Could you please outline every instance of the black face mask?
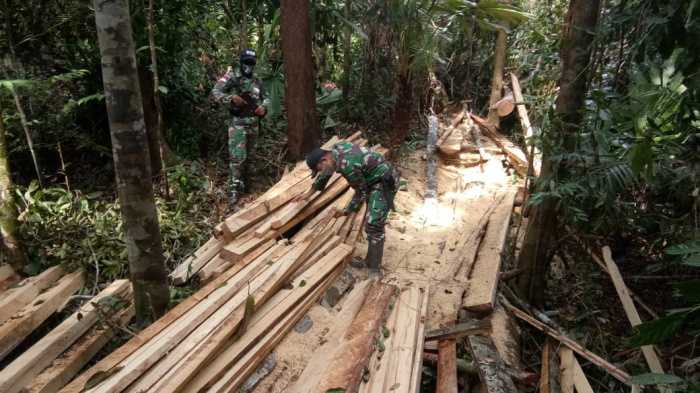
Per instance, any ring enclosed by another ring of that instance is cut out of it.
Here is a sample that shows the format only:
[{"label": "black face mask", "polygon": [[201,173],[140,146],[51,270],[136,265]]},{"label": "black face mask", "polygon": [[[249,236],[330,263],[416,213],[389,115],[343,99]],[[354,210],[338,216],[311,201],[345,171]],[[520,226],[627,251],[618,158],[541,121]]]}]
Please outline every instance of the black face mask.
[{"label": "black face mask", "polygon": [[241,63],[240,67],[241,73],[243,76],[248,77],[252,77],[255,65],[253,62],[253,64],[249,63]]}]

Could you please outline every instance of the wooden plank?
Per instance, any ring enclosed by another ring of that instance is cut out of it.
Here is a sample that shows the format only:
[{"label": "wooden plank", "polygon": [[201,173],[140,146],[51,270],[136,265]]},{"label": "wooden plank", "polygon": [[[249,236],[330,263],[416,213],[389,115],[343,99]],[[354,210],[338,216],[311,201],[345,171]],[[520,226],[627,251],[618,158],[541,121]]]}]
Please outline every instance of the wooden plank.
[{"label": "wooden plank", "polygon": [[581,345],[553,328],[536,319],[525,312],[510,304],[506,303],[504,305],[512,314],[555,339],[570,348],[578,354],[605,370],[619,381],[629,385],[630,376],[625,372],[594,353],[586,349]]},{"label": "wooden plank", "polygon": [[422,289],[422,305],[420,311],[418,322],[418,327],[415,339],[412,372],[408,393],[420,393],[421,387],[421,381],[423,369],[423,350],[425,342],[424,339],[428,312],[429,296],[430,291],[428,286]]},{"label": "wooden plank", "polygon": [[396,287],[376,281],[370,285],[366,297],[360,310],[355,317],[329,365],[326,372],[311,392],[324,393],[331,389],[340,388],[347,392],[356,392],[361,383],[364,369],[368,365],[370,356],[373,352],[377,336],[388,315],[389,305],[396,292]]},{"label": "wooden plank", "polygon": [[[387,386],[385,390],[385,382],[387,377],[392,350],[394,346],[394,341],[399,338],[396,333],[397,331],[398,316],[401,303],[395,302],[387,321],[385,328],[389,332],[389,336],[380,338],[383,343],[383,349],[377,348],[370,361],[368,366],[369,374],[369,380],[360,386],[359,393],[384,393],[389,390]],[[305,393],[310,390],[304,390],[297,393]]]},{"label": "wooden plank", "polygon": [[[185,315],[184,320],[174,324],[170,330],[152,340],[133,355],[122,362],[122,368],[113,376],[91,391],[116,393],[121,391],[131,384],[130,390],[138,392],[146,390],[155,384],[175,364],[190,353],[191,349],[218,329],[235,314],[244,308],[249,293],[255,293],[260,289],[272,282],[276,282],[276,275],[282,267],[280,263],[270,265],[262,260],[256,264],[261,269],[261,273],[254,272],[244,279],[238,279],[235,283],[223,288],[227,293],[222,304],[218,304],[214,307],[208,307],[204,313],[193,313]],[[241,290],[247,287],[247,291]]]},{"label": "wooden plank", "polygon": [[[338,249],[331,254],[307,273],[295,279],[292,285],[293,289],[283,291],[262,308],[251,320],[250,327],[238,340],[231,340],[224,350],[197,373],[188,380],[178,373],[176,369],[171,370],[172,375],[164,379],[169,382],[155,386],[153,391],[190,392],[202,391],[212,386],[235,364],[249,351],[292,310],[306,298],[330,276],[350,253],[350,249]],[[274,304],[273,300],[277,300]]]},{"label": "wooden plank", "polygon": [[487,393],[509,393],[507,392],[517,393],[518,391],[506,367],[490,337],[486,336],[470,336],[466,339],[468,343],[479,372],[481,382],[485,385]]},{"label": "wooden plank", "polygon": [[107,298],[124,298],[131,290],[131,283],[127,280],[117,280],[84,305],[17,358],[0,372],[0,391],[11,393],[18,392],[55,359],[98,321],[99,315],[97,304]]},{"label": "wooden plank", "polygon": [[333,319],[334,323],[329,327],[329,331],[324,337],[324,341],[321,345],[318,350],[314,351],[301,374],[292,385],[287,388],[287,393],[307,393],[317,384],[323,373],[319,370],[325,370],[334,355],[334,351],[340,344],[355,316],[360,309],[366,295],[369,280],[363,280],[358,283],[349,293],[340,304],[341,308],[339,312],[333,315]]},{"label": "wooden plank", "polygon": [[255,270],[262,265],[262,260],[266,263],[270,254],[280,251],[282,244],[273,247],[264,254],[248,263],[237,264],[223,274],[215,278],[191,296],[180,303],[166,314],[133,337],[128,342],[117,349],[70,383],[60,392],[69,393],[79,393],[83,391],[86,384],[94,375],[106,375],[121,362],[177,320],[204,301],[210,298],[213,292],[222,290],[222,286],[226,284],[228,280],[235,276],[240,277],[245,277],[252,274],[251,270]]},{"label": "wooden plank", "polygon": [[8,264],[0,265],[0,296],[9,288],[15,284],[20,280],[20,275],[16,274],[12,267]]},{"label": "wooden plank", "polygon": [[37,296],[33,301],[0,326],[0,360],[4,358],[27,336],[57,310],[61,305],[65,303],[70,296],[81,288],[83,284],[82,272],[78,271],[64,276],[58,281],[56,285]]},{"label": "wooden plank", "polygon": [[237,262],[241,260],[270,239],[251,236],[250,237],[237,240],[227,245],[222,249],[220,254],[222,258],[230,262]]},{"label": "wooden plank", "polygon": [[30,385],[26,387],[27,393],[54,393],[59,391],[63,387],[70,382],[73,378],[114,336],[117,330],[111,326],[125,326],[135,314],[133,305],[131,305],[120,312],[114,317],[109,326],[100,324],[94,326],[65,352],[33,380]]},{"label": "wooden plank", "polygon": [[561,346],[559,350],[560,362],[560,373],[561,389],[562,393],[574,393],[574,357],[573,353],[571,349],[565,346]]},{"label": "wooden plank", "polygon": [[471,311],[482,312],[493,310],[495,303],[502,256],[509,228],[513,205],[517,190],[509,188],[505,197],[493,213],[486,230],[469,282],[469,287],[463,302],[463,307]]},{"label": "wooden plank", "polygon": [[40,293],[54,284],[65,272],[63,268],[59,266],[53,266],[36,276],[27,278],[11,289],[3,293],[0,299],[0,324],[2,324],[30,303],[35,300]]},{"label": "wooden plank", "polygon": [[527,158],[520,148],[514,144],[498,131],[496,127],[487,120],[473,114],[470,114],[473,120],[484,130],[484,134],[488,137],[501,149],[518,173],[522,176],[527,176]]},{"label": "wooden plank", "polygon": [[594,392],[579,363],[575,356],[574,357],[572,352],[573,362],[572,361],[573,370],[573,382],[577,392],[580,393],[594,393]]},{"label": "wooden plank", "polygon": [[480,335],[489,334],[491,329],[491,325],[489,321],[485,320],[476,320],[472,321],[461,323],[443,328],[434,329],[425,334],[425,341],[433,341],[440,340],[457,339],[472,335]]},{"label": "wooden plank", "polygon": [[[198,274],[201,283],[206,283],[228,270],[238,263],[229,262],[222,259],[221,263],[214,264],[211,269],[207,264]],[[244,259],[248,260],[254,260],[266,252],[276,244],[276,241],[271,239],[265,242],[254,250]]]},{"label": "wooden plank", "polygon": [[[633,327],[639,326],[642,322],[640,317],[617,265],[613,259],[610,248],[606,246],[602,248],[602,253],[609,273],[628,319]],[[654,346],[650,345],[640,347],[651,372],[661,374],[665,373],[660,360],[657,355]]]},{"label": "wooden plank", "polygon": [[[221,393],[225,392],[230,393],[237,392],[240,387],[272,350],[284,337],[291,329],[305,314],[311,306],[317,302],[319,297],[326,290],[326,285],[331,283],[340,272],[340,268],[321,286],[301,305],[288,314],[282,322],[281,322],[261,340],[236,363],[209,391],[211,393]],[[341,266],[345,264],[350,256],[349,253],[345,260],[341,262]]]},{"label": "wooden plank", "polygon": [[[248,292],[239,294],[242,300],[237,306],[228,311],[224,312],[223,317],[220,321],[214,323],[210,318],[202,328],[198,328],[195,332],[196,336],[189,335],[186,343],[180,343],[173,352],[169,353],[166,359],[148,372],[132,390],[139,392],[150,388],[170,370],[172,375],[164,380],[164,384],[160,385],[155,391],[175,391],[180,386],[185,385],[220,352],[222,348],[241,327],[245,317],[245,304],[247,297],[252,296],[255,307],[261,307],[283,286],[288,283],[290,277],[308,256],[315,243],[309,242],[305,244],[295,245],[295,249],[286,255],[277,263],[271,267],[269,276],[263,279],[259,277],[255,280]],[[342,249],[338,252],[350,252]],[[217,310],[217,314],[222,310]]]},{"label": "wooden plank", "polygon": [[539,393],[551,393],[550,386],[550,362],[549,362],[551,350],[551,340],[547,337],[544,344],[541,357],[541,369],[539,385]]},{"label": "wooden plank", "polygon": [[438,357],[436,393],[458,393],[457,370],[457,366],[456,362],[457,358],[456,343],[455,339],[447,339],[438,341]]},{"label": "wooden plank", "polygon": [[169,276],[174,285],[181,285],[188,281],[191,277],[197,273],[214,258],[217,256],[224,244],[224,241],[212,237],[191,256],[187,258],[172,271]]},{"label": "wooden plank", "polygon": [[398,315],[394,335],[394,339],[387,355],[389,359],[384,384],[384,389],[398,393],[408,393],[411,386],[412,378],[412,370],[405,365],[411,365],[414,359],[415,343],[421,317],[422,299],[426,294],[425,289],[414,286],[412,286],[403,290],[397,301],[398,309]]},{"label": "wooden plank", "polygon": [[539,150],[535,148],[534,143],[531,139],[534,135],[534,131],[531,125],[518,77],[513,73],[511,73],[511,82],[513,90],[513,93],[517,107],[518,114],[526,143],[531,145],[528,155],[527,153],[528,170],[528,174],[532,173],[537,177],[539,176],[541,167],[541,160],[538,158],[540,154]]}]

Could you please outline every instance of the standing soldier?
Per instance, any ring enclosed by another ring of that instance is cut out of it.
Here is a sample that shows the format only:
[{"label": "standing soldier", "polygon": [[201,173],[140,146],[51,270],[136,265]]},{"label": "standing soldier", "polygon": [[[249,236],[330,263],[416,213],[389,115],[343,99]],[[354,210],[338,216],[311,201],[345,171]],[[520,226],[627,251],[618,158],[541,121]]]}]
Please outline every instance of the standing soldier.
[{"label": "standing soldier", "polygon": [[228,105],[232,118],[228,128],[229,165],[230,172],[228,185],[229,193],[229,206],[233,207],[244,189],[243,174],[247,157],[251,150],[257,124],[256,117],[261,118],[266,115],[268,102],[264,94],[262,83],[252,75],[256,62],[256,55],[253,50],[247,49],[240,54],[240,63],[237,69],[229,69],[225,75],[217,81],[212,91],[213,100],[221,104]]},{"label": "standing soldier", "polygon": [[380,269],[383,253],[386,221],[389,211],[393,209],[394,198],[399,186],[400,173],[384,159],[382,155],[366,148],[349,142],[338,142],[329,151],[318,148],[309,153],[306,159],[306,163],[312,171],[312,177],[318,175],[311,189],[301,197],[306,199],[314,192],[323,190],[334,172],[341,174],[355,191],[352,199],[344,209],[336,212],[336,217],[358,211],[362,203],[367,202],[365,222],[365,230],[368,241],[368,251],[364,262],[369,269],[370,277],[381,277]]}]

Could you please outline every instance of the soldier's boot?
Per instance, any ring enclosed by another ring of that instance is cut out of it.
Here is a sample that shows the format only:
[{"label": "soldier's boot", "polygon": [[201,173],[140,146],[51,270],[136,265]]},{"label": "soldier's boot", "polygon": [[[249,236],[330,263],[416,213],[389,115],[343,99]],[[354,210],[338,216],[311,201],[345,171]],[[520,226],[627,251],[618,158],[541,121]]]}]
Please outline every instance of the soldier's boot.
[{"label": "soldier's boot", "polygon": [[383,258],[384,240],[369,240],[367,255],[365,260],[368,270],[369,278],[382,278],[381,266],[382,258]]}]

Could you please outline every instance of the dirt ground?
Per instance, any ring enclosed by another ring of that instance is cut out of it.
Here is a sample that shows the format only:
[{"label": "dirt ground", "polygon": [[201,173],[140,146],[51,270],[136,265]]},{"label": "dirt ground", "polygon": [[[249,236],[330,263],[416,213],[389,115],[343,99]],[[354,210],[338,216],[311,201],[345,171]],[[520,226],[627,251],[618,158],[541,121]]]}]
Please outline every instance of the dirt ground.
[{"label": "dirt ground", "polygon": [[[458,308],[461,295],[452,289],[460,285],[454,279],[457,261],[464,251],[456,248],[454,242],[463,234],[475,230],[480,219],[493,203],[498,192],[515,185],[514,181],[502,164],[503,157],[494,145],[482,137],[482,141],[491,158],[480,166],[453,166],[441,161],[437,171],[439,196],[437,201],[424,200],[426,181],[426,163],[424,151],[417,151],[403,157],[397,164],[408,184],[396,197],[396,211],[390,215],[386,229],[386,239],[383,266],[385,281],[401,287],[416,285],[430,287],[427,329],[439,327],[444,319]],[[302,334],[292,330],[275,350],[277,363],[273,370],[253,391],[257,393],[282,392],[299,377],[312,355],[323,348],[327,336],[344,329],[345,323],[338,319],[343,307],[342,303],[331,309],[316,304],[307,314],[313,322],[312,328]],[[361,242],[356,249],[356,256],[363,258],[366,252],[366,242]],[[366,277],[366,272],[361,269],[350,268],[360,281]]]}]

